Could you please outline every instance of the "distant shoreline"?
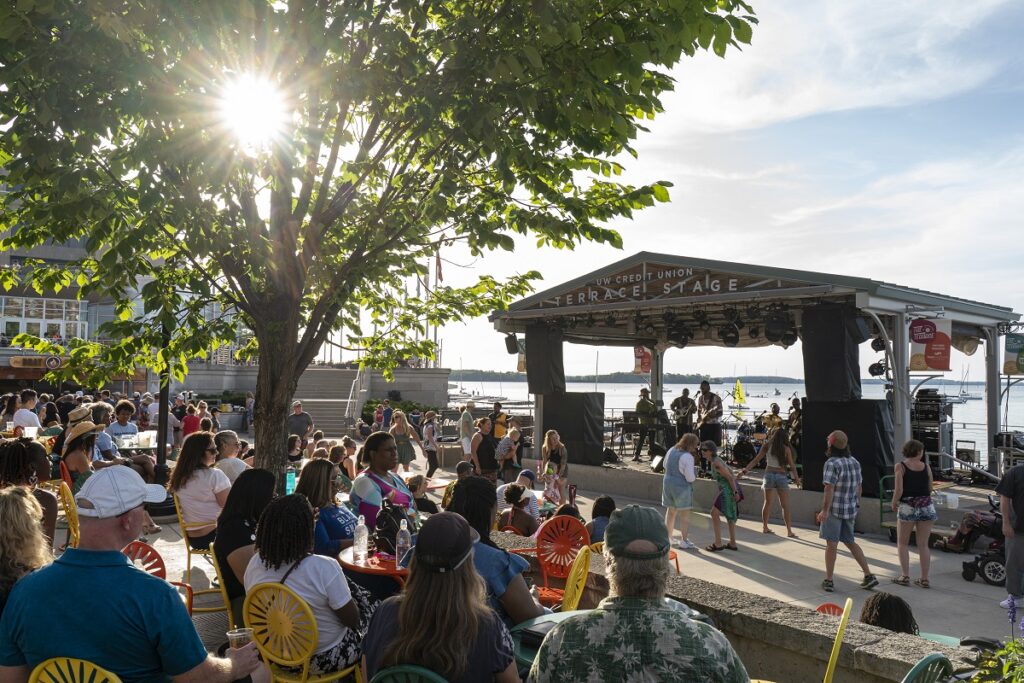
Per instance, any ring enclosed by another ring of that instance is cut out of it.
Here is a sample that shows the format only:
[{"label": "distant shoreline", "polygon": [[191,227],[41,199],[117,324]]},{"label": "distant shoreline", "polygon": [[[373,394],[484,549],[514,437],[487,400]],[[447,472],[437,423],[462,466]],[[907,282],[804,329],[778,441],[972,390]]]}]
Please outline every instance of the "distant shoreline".
[{"label": "distant shoreline", "polygon": [[[805,380],[801,378],[774,376],[736,376],[714,377],[703,375],[686,375],[667,373],[664,378],[665,384],[698,384],[705,379],[714,384],[732,384],[738,379],[745,384],[777,384],[782,385],[803,384]],[[527,383],[527,377],[525,373],[487,371],[483,370],[452,370],[449,379],[450,383],[467,382],[494,382]],[[566,382],[579,383],[634,384],[646,384],[646,374],[618,373],[591,375],[566,376]],[[960,386],[962,382],[955,380],[941,379],[929,382],[929,386]],[[861,378],[862,384],[885,384],[884,380],[877,378]],[[966,386],[984,386],[985,382],[966,382]]]}]

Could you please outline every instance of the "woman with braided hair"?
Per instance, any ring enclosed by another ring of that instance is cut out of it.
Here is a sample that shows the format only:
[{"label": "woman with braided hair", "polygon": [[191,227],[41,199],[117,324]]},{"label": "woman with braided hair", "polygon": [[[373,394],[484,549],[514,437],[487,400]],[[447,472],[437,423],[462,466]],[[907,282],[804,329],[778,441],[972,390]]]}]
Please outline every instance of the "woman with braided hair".
[{"label": "woman with braided hair", "polygon": [[16,439],[0,443],[0,488],[19,486],[29,489],[41,508],[41,521],[43,532],[51,541],[54,537],[58,508],[57,498],[53,493],[36,487],[38,482],[49,478],[49,461],[42,445],[31,439]]},{"label": "woman with braided hair", "polygon": [[310,674],[330,673],[354,665],[361,657],[361,643],[376,605],[366,591],[348,582],[338,562],[333,558],[314,554],[314,511],[306,497],[300,494],[291,494],[272,501],[264,511],[257,526],[255,552],[245,571],[244,584],[247,592],[260,583],[274,582],[284,584],[302,598],[310,607],[317,622],[318,640],[310,665]]}]

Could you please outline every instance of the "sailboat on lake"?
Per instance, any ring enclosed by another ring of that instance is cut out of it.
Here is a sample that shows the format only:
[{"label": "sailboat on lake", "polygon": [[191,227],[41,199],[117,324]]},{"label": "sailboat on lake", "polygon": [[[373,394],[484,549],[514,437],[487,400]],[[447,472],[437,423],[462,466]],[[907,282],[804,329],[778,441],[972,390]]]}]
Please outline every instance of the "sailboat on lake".
[{"label": "sailboat on lake", "polygon": [[742,410],[746,408],[745,396],[742,384],[739,378],[737,377],[734,391],[730,393],[735,403],[728,407],[732,410]]}]

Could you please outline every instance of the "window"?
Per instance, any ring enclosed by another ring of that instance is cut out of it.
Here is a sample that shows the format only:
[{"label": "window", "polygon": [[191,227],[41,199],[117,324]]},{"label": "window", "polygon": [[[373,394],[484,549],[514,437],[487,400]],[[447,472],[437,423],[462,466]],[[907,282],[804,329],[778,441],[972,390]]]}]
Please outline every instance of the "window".
[{"label": "window", "polygon": [[81,303],[76,301],[67,301],[65,307],[64,317],[63,319],[67,321],[78,321],[80,318]]},{"label": "window", "polygon": [[48,300],[45,301],[45,318],[48,320],[59,320],[63,319],[64,313],[64,302],[60,300]]},{"label": "window", "polygon": [[20,333],[20,322],[15,320],[6,320],[4,323],[4,335],[10,339],[11,339]]},{"label": "window", "polygon": [[36,336],[40,336],[40,328],[41,324],[38,322],[25,322],[25,333]]},{"label": "window", "polygon": [[24,317],[29,318],[41,319],[44,318],[44,301],[41,299],[25,299],[25,306]]},{"label": "window", "polygon": [[22,298],[18,297],[6,297],[3,311],[4,317],[15,317],[19,318],[23,316],[24,310],[24,303]]},{"label": "window", "polygon": [[61,323],[48,322],[46,325],[46,338],[51,340],[62,337],[61,330]]}]

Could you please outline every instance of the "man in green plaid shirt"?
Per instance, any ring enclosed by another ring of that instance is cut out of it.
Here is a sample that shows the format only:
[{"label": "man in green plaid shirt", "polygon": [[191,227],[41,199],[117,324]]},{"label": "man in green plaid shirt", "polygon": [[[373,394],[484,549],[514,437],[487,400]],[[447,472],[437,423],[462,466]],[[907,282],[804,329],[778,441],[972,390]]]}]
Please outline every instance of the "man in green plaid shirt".
[{"label": "man in green plaid shirt", "polygon": [[668,531],[660,514],[652,508],[631,505],[612,513],[605,534],[605,557],[610,596],[601,602],[597,609],[561,622],[545,637],[529,675],[528,681],[537,683],[698,681],[720,683],[741,683],[749,681],[745,668],[725,636],[712,626],[693,620],[685,612],[668,606],[663,599],[669,572],[667,557],[669,549]]}]

